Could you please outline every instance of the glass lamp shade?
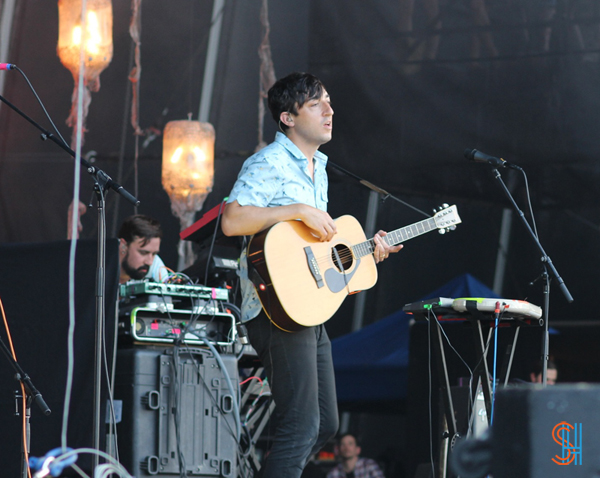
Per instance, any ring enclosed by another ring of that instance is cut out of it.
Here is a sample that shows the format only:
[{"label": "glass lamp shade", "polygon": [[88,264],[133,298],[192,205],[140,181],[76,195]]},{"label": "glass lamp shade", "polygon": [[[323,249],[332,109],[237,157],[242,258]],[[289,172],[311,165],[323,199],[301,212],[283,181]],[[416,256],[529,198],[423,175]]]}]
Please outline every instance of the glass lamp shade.
[{"label": "glass lamp shade", "polygon": [[209,123],[187,120],[168,122],[164,130],[163,139],[162,174],[162,183],[163,187],[173,202],[185,203],[187,211],[196,211],[200,209],[206,196],[212,190],[214,175],[214,155],[215,133],[213,126]]},{"label": "glass lamp shade", "polygon": [[59,35],[57,49],[57,53],[63,65],[72,72],[74,76],[78,75],[79,70],[80,50],[82,42],[84,46],[84,61],[85,69],[84,76],[87,82],[96,80],[111,61],[113,56],[112,25],[113,21],[111,0],[87,0],[86,7],[86,22],[82,29],[81,14],[82,0],[58,0],[59,16]]}]

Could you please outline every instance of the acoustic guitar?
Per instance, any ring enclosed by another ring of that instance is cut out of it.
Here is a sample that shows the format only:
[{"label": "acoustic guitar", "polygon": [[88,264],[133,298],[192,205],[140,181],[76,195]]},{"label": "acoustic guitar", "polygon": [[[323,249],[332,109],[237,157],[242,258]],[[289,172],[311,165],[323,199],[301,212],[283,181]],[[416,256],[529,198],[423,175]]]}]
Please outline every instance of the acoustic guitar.
[{"label": "acoustic guitar", "polygon": [[[346,215],[335,219],[337,232],[331,241],[321,242],[303,222],[296,220],[280,222],[253,237],[248,247],[249,277],[256,289],[265,313],[276,326],[285,331],[292,332],[324,323],[338,310],[346,296],[373,287],[377,280],[377,270],[373,254],[375,247],[373,239],[367,239],[359,222],[352,216]],[[388,233],[383,239],[392,246],[437,229],[442,233],[453,229],[461,222],[456,206],[445,206],[432,217]]]}]

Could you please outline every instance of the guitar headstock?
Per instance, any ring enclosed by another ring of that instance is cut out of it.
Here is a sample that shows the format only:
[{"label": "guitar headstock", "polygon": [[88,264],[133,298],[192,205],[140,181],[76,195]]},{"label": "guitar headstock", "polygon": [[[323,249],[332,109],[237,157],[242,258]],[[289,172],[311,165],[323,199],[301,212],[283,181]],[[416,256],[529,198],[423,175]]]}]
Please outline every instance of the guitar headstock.
[{"label": "guitar headstock", "polygon": [[448,204],[443,204],[440,208],[435,214],[433,218],[440,234],[443,234],[456,228],[456,225],[462,222],[458,214],[456,205],[449,206]]}]

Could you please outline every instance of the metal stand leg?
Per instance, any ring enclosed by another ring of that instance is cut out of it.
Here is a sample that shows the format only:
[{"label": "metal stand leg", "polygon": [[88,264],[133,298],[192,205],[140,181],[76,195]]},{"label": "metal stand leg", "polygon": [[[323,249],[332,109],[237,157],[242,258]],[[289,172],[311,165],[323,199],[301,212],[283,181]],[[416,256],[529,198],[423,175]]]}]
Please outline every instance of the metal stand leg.
[{"label": "metal stand leg", "polygon": [[502,372],[501,376],[504,376],[504,380],[503,382],[505,387],[507,385],[509,380],[517,342],[519,335],[521,327],[521,322],[516,322],[516,328],[512,344],[507,346],[507,354],[506,352],[507,362],[506,367],[503,366]]},{"label": "metal stand leg", "polygon": [[476,356],[480,358],[477,367],[473,370],[474,376],[478,378],[472,386],[471,391],[472,403],[475,403],[476,394],[478,385],[481,384],[484,397],[485,406],[487,415],[488,425],[491,424],[492,412],[492,393],[490,383],[490,376],[487,363],[487,353],[485,346],[481,324],[481,320],[474,318],[471,321],[473,328]]},{"label": "metal stand leg", "polygon": [[440,386],[444,408],[444,414],[447,424],[449,438],[453,438],[457,433],[457,428],[453,403],[449,379],[442,334],[441,325],[439,321],[432,318],[428,320],[434,320],[435,326],[435,333],[433,327],[430,328],[431,334],[436,334],[431,339],[431,343],[436,345],[434,347],[434,352],[437,357],[437,361],[438,372],[440,379]]}]

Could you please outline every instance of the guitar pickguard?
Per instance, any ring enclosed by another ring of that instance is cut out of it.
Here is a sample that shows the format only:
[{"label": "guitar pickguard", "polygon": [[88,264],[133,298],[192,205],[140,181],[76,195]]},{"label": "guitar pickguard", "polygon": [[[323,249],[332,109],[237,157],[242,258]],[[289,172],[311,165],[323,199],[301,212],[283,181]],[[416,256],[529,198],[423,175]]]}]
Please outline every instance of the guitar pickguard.
[{"label": "guitar pickguard", "polygon": [[337,268],[333,267],[326,270],[324,274],[325,281],[329,290],[333,293],[337,293],[347,288],[347,286],[355,273],[358,269],[360,265],[361,259],[356,259],[356,267],[352,271],[348,273],[344,272],[345,273],[340,272]]}]

